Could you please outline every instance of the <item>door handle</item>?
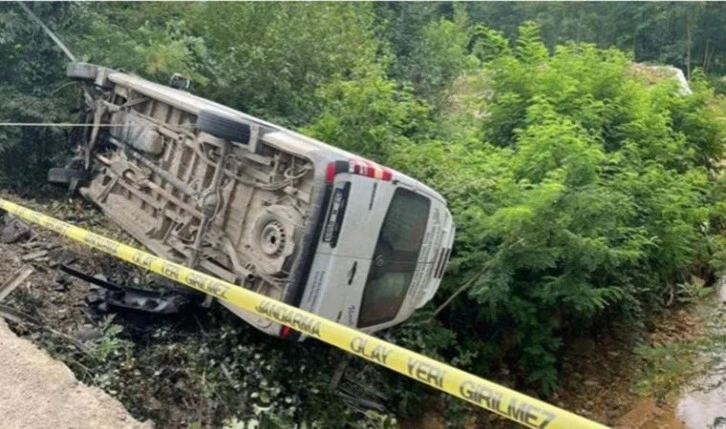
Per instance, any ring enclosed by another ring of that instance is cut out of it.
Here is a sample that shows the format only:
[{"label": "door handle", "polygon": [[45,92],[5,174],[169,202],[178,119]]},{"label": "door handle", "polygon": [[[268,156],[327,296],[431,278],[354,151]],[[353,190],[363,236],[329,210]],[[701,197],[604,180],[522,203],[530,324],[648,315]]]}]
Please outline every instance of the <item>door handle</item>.
[{"label": "door handle", "polygon": [[348,273],[348,280],[347,284],[350,285],[351,285],[355,276],[357,272],[357,261],[355,261],[352,266]]}]

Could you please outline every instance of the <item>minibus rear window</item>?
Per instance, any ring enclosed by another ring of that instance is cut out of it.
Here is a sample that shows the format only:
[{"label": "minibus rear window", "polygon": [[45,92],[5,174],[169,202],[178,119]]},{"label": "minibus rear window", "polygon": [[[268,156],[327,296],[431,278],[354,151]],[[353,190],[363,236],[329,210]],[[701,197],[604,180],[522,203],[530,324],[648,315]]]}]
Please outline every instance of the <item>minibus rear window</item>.
[{"label": "minibus rear window", "polygon": [[359,327],[372,326],[387,322],[395,318],[405,297],[414,274],[426,229],[430,206],[430,199],[403,188],[397,188],[393,197],[379,234],[364,292],[358,322]]}]

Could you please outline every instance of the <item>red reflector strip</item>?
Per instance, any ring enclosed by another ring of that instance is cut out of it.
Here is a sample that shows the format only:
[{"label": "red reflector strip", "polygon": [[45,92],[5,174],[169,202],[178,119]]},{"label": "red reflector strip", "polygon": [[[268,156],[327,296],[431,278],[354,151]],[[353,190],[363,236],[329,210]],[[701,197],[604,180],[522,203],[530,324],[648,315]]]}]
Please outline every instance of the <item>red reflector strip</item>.
[{"label": "red reflector strip", "polygon": [[285,325],[283,325],[281,329],[280,335],[282,338],[286,338],[290,333],[292,329],[289,327]]},{"label": "red reflector strip", "polygon": [[436,273],[438,272],[441,259],[442,255],[446,252],[444,247],[437,249],[436,255],[434,259],[434,263],[433,278],[436,278]]},{"label": "red reflector strip", "polygon": [[434,278],[440,278],[443,276],[450,254],[451,248],[447,248],[441,253],[440,258],[437,262],[436,270],[434,274]]},{"label": "red reflector strip", "polygon": [[373,164],[368,161],[364,160],[363,161],[365,171],[364,175],[368,177],[376,178],[375,173],[376,169]]},{"label": "red reflector strip", "polygon": [[349,173],[352,174],[360,175],[385,181],[391,181],[393,175],[392,170],[369,161],[365,160],[351,159],[349,162]]}]

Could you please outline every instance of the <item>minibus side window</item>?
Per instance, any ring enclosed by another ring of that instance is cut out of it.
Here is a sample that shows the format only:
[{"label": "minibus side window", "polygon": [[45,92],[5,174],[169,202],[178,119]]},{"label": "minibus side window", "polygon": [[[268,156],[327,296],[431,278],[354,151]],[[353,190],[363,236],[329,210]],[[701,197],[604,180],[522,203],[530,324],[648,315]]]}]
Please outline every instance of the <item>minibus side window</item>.
[{"label": "minibus side window", "polygon": [[414,274],[426,229],[430,206],[430,199],[404,188],[396,188],[379,234],[364,292],[359,315],[358,326],[363,327],[371,326],[387,322],[395,318],[405,297]]}]

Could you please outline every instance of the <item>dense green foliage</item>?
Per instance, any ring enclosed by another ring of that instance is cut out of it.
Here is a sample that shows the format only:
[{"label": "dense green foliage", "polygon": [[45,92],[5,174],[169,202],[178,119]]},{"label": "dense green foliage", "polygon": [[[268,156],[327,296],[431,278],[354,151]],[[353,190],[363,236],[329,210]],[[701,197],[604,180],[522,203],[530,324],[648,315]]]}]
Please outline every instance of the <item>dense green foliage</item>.
[{"label": "dense green foliage", "polygon": [[174,72],[182,72],[194,80],[196,93],[223,103],[284,124],[298,126],[309,122],[320,109],[315,96],[317,88],[351,72],[360,65],[374,63],[377,44],[372,36],[373,14],[369,4],[281,4],[271,7],[268,3],[246,3],[194,4],[160,3],[145,5],[143,14],[137,5],[128,4],[106,5],[79,5],[79,12],[89,17],[91,27],[77,46],[94,62],[109,64],[164,81]]},{"label": "dense green foliage", "polygon": [[689,72],[697,67],[723,74],[726,70],[726,54],[723,50],[725,36],[721,30],[726,19],[726,5],[716,2],[655,2],[649,3],[627,2],[582,2],[575,5],[563,2],[542,3],[534,2],[508,3],[498,2],[470,3],[467,7],[472,19],[502,31],[510,38],[514,37],[519,23],[528,20],[536,22],[541,26],[543,40],[549,48],[571,41],[593,43],[602,48],[614,46],[633,52],[636,60],[673,64]]},{"label": "dense green foliage", "polygon": [[[44,37],[38,28],[29,24],[27,16],[18,7],[0,6],[0,59],[0,97],[4,100],[0,104],[0,119],[3,123],[8,120],[15,122],[46,123],[68,122],[72,120],[71,111],[78,103],[78,94],[75,88],[65,87],[64,70],[58,49]],[[0,174],[0,182],[9,186],[20,187],[44,179],[46,170],[65,156],[65,133],[59,128],[15,127],[0,127],[0,152],[2,159]],[[47,15],[48,24],[60,30],[71,28],[74,17],[70,7],[55,5],[38,5],[37,10]]]},{"label": "dense green foliage", "polygon": [[[485,376],[506,368],[516,382],[550,392],[557,384],[558,354],[570,340],[622,323],[637,329],[650,312],[666,305],[692,274],[707,277],[712,266],[726,267],[721,241],[724,186],[716,169],[724,149],[723,110],[707,81],[726,67],[720,22],[726,17],[722,4],[600,3],[348,4],[210,4],[109,4],[33,5],[34,9],[86,60],[124,68],[163,82],[172,72],[182,72],[194,78],[194,92],[281,123],[409,173],[440,191],[450,203],[459,227],[451,266],[434,304],[457,297],[430,322],[422,321],[434,307],[425,310],[408,326],[389,334],[404,344],[440,356]],[[64,121],[77,94],[61,89],[64,58],[28,24],[14,5],[0,7],[0,50],[6,60],[0,67],[1,120]],[[19,153],[44,168],[51,144],[62,145],[59,131],[0,129],[4,178],[15,178]],[[674,82],[650,76],[632,60],[670,63],[686,69],[694,94],[685,97]],[[390,381],[400,412],[413,410],[423,389],[400,381]]]},{"label": "dense green foliage", "polygon": [[706,250],[704,229],[713,213],[709,177],[710,161],[721,158],[723,131],[707,103],[711,93],[702,83],[692,82],[696,94],[685,99],[671,81],[647,87],[629,72],[629,58],[617,50],[600,51],[590,45],[563,45],[549,56],[533,25],[523,25],[516,45],[504,51],[469,78],[469,85],[486,82],[492,95],[475,103],[474,110],[487,113],[461,122],[470,125],[469,139],[455,142],[433,141],[409,147],[393,159],[401,168],[426,165],[425,178],[447,196],[457,214],[459,225],[456,255],[449,280],[452,293],[463,281],[471,281],[466,298],[455,301],[444,322],[458,333],[461,348],[478,351],[478,371],[488,371],[488,365],[501,359],[513,363],[524,381],[540,383],[547,390],[556,385],[555,361],[563,339],[583,332],[607,318],[636,318],[665,298],[668,286],[684,280]]}]

